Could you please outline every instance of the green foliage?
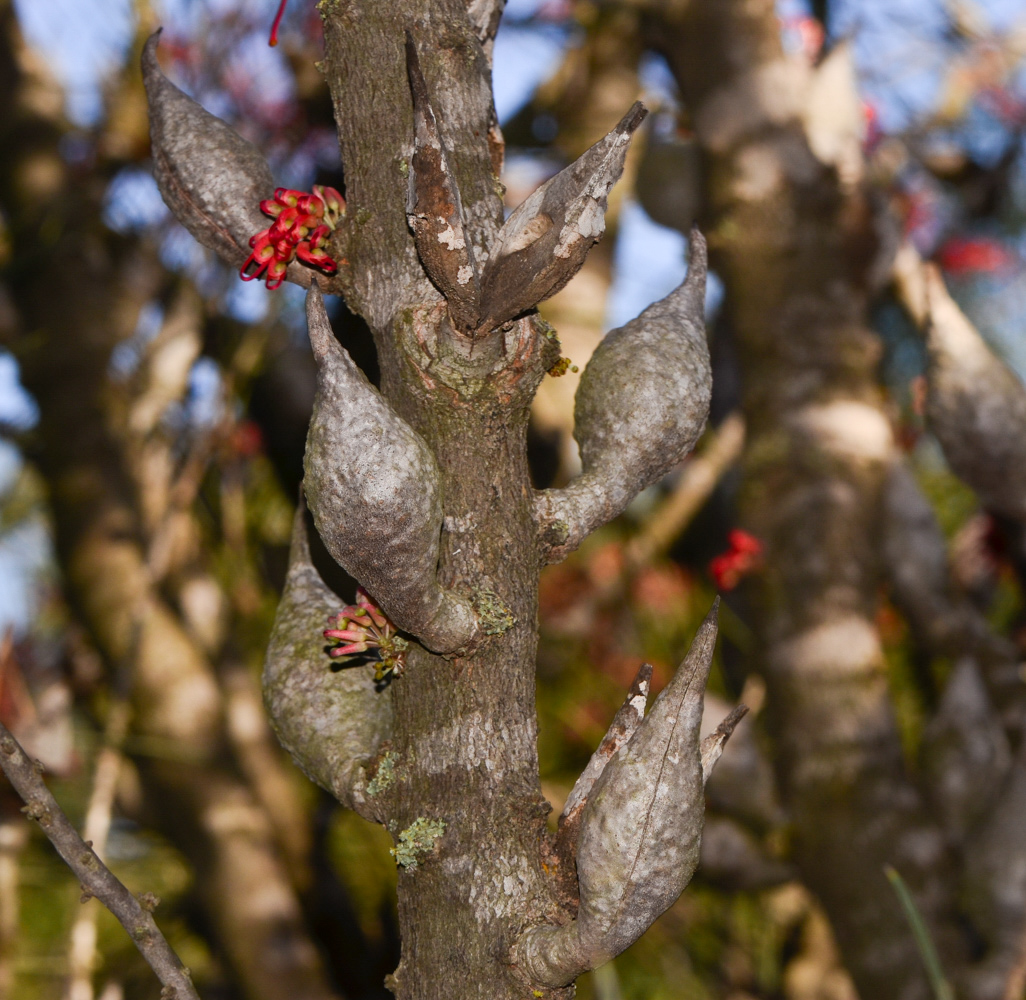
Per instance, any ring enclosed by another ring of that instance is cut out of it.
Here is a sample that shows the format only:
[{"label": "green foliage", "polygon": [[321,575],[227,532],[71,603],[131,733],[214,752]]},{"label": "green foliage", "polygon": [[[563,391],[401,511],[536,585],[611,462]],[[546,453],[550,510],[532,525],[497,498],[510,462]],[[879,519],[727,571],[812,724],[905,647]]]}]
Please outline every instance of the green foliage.
[{"label": "green foliage", "polygon": [[978,509],[979,505],[974,493],[949,471],[941,461],[928,460],[916,463],[915,470],[918,483],[934,510],[946,538],[952,539],[958,531]]}]

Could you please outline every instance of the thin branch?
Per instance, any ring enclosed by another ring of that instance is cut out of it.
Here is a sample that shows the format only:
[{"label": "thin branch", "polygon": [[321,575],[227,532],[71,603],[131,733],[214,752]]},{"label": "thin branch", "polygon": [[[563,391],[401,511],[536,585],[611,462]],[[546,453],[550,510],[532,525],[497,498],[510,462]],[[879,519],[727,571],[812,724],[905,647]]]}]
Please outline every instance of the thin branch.
[{"label": "thin branch", "polygon": [[158,928],[151,913],[113,874],[100,859],[90,845],[83,841],[42,780],[40,767],[29,759],[18,742],[4,725],[0,722],[0,766],[26,805],[23,811],[38,822],[46,835],[79,880],[85,892],[98,898],[120,922],[163,985],[162,1000],[200,1000],[188,973]]},{"label": "thin branch", "polygon": [[[84,837],[98,858],[105,859],[107,842],[121,761],[121,748],[128,728],[129,710],[126,701],[118,700],[110,708],[105,729],[104,744],[97,757],[92,790],[83,827]],[[67,1000],[92,1000],[94,993],[92,983],[92,972],[95,961],[98,912],[96,906],[84,905],[79,912],[71,931],[69,953],[69,973],[64,995]]]}]

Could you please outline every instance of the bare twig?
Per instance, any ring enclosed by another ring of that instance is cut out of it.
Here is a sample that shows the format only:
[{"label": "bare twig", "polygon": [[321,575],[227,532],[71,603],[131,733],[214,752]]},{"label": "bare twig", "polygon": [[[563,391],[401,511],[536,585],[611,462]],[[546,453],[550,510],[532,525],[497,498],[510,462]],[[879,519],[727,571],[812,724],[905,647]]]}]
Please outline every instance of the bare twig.
[{"label": "bare twig", "polygon": [[158,928],[150,911],[114,876],[89,845],[82,840],[43,782],[37,765],[31,761],[7,728],[0,722],[0,766],[26,804],[24,813],[38,822],[46,835],[81,883],[84,892],[95,896],[112,912],[129,934],[139,951],[163,984],[162,997],[166,1000],[200,1000],[188,973]]},{"label": "bare twig", "polygon": [[[126,702],[119,700],[113,703],[108,714],[103,746],[97,757],[92,790],[83,828],[84,838],[99,859],[104,860],[121,760],[120,750],[127,730],[129,710]],[[92,983],[92,972],[95,960],[97,933],[97,908],[86,901],[75,920],[71,931],[69,953],[69,973],[64,995],[67,1000],[92,1000],[94,993]]]}]

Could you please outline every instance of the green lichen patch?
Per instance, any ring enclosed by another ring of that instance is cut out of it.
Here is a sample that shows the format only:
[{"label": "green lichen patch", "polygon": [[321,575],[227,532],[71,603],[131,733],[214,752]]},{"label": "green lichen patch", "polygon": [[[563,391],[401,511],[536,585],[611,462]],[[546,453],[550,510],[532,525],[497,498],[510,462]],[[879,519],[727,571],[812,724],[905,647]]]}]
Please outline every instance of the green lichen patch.
[{"label": "green lichen patch", "polygon": [[492,591],[480,589],[473,593],[473,605],[482,625],[484,635],[501,635],[516,623],[516,619],[500,597]]},{"label": "green lichen patch", "polygon": [[367,786],[367,796],[375,797],[393,785],[395,781],[395,766],[399,759],[399,755],[392,750],[388,750],[378,763],[375,774]]},{"label": "green lichen patch", "polygon": [[435,843],[442,835],[447,827],[444,821],[420,817],[399,834],[398,845],[389,851],[395,857],[397,865],[409,871],[415,871],[420,862],[434,850]]},{"label": "green lichen patch", "polygon": [[558,340],[556,328],[539,316],[535,316],[534,321],[536,330],[549,340]]}]

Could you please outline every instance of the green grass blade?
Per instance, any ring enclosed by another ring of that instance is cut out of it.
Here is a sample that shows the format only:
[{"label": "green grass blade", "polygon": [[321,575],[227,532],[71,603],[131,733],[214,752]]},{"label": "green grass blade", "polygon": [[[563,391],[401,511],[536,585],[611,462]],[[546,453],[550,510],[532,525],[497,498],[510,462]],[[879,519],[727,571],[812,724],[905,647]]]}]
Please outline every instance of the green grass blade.
[{"label": "green grass blade", "polygon": [[896,869],[889,865],[884,865],[884,873],[895,892],[914,935],[934,996],[938,1000],[956,1000],[952,987],[946,978],[935,946],[919,911],[906,884]]}]

